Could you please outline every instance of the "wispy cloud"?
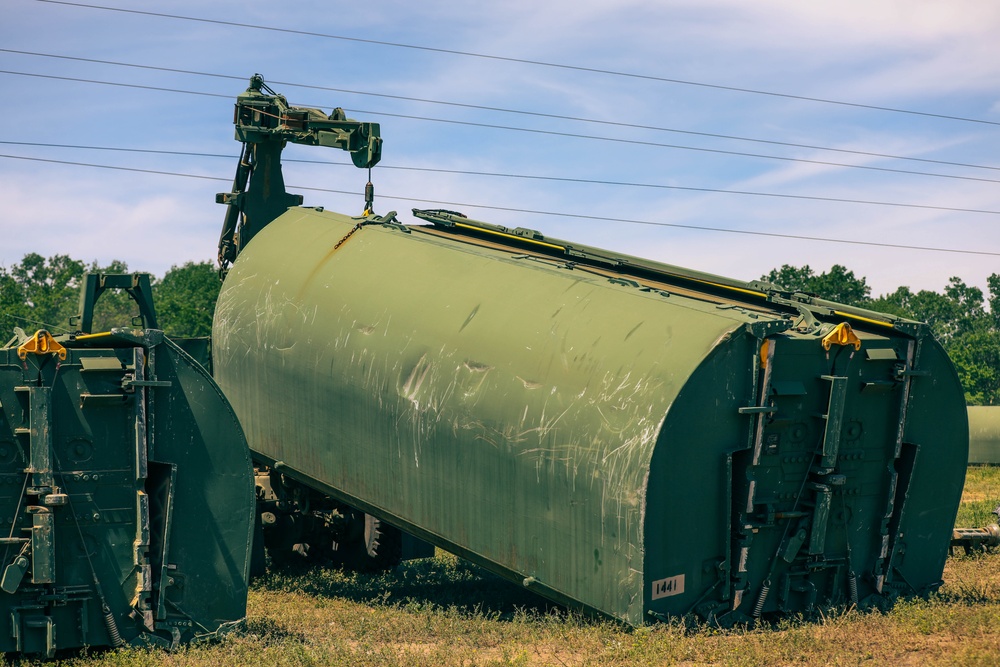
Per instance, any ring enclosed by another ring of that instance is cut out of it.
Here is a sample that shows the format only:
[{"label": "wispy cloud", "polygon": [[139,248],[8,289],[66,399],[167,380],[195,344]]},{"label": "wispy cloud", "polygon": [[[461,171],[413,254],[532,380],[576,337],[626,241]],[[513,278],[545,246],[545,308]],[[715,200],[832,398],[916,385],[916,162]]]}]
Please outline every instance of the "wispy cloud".
[{"label": "wispy cloud", "polygon": [[[173,2],[165,12],[641,74],[696,82],[1000,121],[1000,43],[996,38],[1000,7],[990,3],[870,2],[806,3],[789,0],[738,1],[602,2],[591,0],[481,4],[378,2],[358,12],[333,12],[327,3],[300,3],[296,21],[274,5],[225,1],[217,3]],[[246,76],[258,71],[275,80],[864,151],[999,166],[997,127],[727,90],[218,25],[13,0],[0,29],[0,43],[7,48]],[[381,116],[387,164],[538,175],[1000,210],[997,184],[874,172]],[[690,225],[1000,252],[997,216],[725,194],[375,169],[379,211],[425,206],[387,198],[395,196]],[[162,274],[170,265],[213,257],[223,210],[212,202],[225,183],[0,159],[0,264],[9,265],[30,251],[106,261],[116,258]],[[17,100],[16,120],[0,132],[0,139],[232,153],[233,161],[0,146],[1,153],[231,177],[237,148],[231,137],[231,100],[1,74],[8,100]],[[939,290],[951,274],[981,286],[1000,265],[996,257],[919,252],[573,219],[470,208],[469,215],[713,272],[753,278],[780,264],[847,265],[883,292],[902,284]],[[300,89],[282,90],[295,102],[581,134],[1000,179],[1000,172],[731,141]],[[0,69],[235,95],[244,87],[235,81],[0,53]],[[367,174],[347,168],[287,164],[289,183],[361,192]],[[307,202],[356,213],[361,197],[306,191]],[[331,151],[297,149],[288,153],[308,159],[344,159]]]}]

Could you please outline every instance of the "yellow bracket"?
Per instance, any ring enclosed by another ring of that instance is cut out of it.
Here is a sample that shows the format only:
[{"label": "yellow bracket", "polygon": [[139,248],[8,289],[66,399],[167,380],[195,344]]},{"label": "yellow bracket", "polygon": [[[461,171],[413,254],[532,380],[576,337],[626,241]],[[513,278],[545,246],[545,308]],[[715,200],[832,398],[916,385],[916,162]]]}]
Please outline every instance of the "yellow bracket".
[{"label": "yellow bracket", "polygon": [[60,360],[66,360],[67,349],[59,343],[45,330],[38,330],[35,334],[24,343],[17,348],[19,358],[25,361],[29,352],[37,355],[48,354],[58,354]]},{"label": "yellow bracket", "polygon": [[849,345],[853,345],[856,350],[860,350],[862,342],[853,331],[850,325],[846,322],[842,322],[826,335],[822,338],[821,343],[824,349],[829,351],[833,344],[844,346]]}]

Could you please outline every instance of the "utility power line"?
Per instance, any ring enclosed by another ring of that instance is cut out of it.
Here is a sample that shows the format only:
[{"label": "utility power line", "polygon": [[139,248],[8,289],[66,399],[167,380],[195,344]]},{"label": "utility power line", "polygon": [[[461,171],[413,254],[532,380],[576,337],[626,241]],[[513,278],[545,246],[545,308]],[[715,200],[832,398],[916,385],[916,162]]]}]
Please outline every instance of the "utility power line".
[{"label": "utility power line", "polygon": [[[845,203],[922,208],[932,208],[960,212],[995,213],[977,209],[945,208],[926,205],[889,202],[876,202],[864,200],[742,191],[608,180],[525,174],[396,165],[379,162],[377,169],[478,176],[595,185],[600,185],[652,189],[683,190],[729,194],[738,194],[777,197],[784,197]],[[148,154],[233,159],[233,155],[187,151],[148,149],[120,147],[0,140],[0,145],[11,145]],[[288,163],[298,163],[353,167],[353,163],[321,160],[307,160],[283,157],[282,161]],[[1000,183],[997,179],[989,182]],[[973,180],[990,180],[988,179],[969,179]]]},{"label": "utility power line", "polygon": [[[602,222],[611,222],[724,233],[852,245],[972,255],[1000,257],[1000,252],[993,252],[951,248],[945,248],[831,238],[704,226],[592,215],[498,206],[461,202],[435,200],[379,194],[380,199],[510,212]],[[0,158],[12,159],[149,174],[189,178],[230,183],[229,178],[138,168],[0,154]],[[288,184],[288,189],[314,191],[358,196],[362,193],[333,189],[294,185]],[[976,211],[983,213],[1000,215],[1000,211]]]},{"label": "utility power line", "polygon": [[[898,169],[868,165],[859,165],[801,158],[752,153],[621,138],[486,123],[401,114],[383,111],[346,108],[351,113],[456,125],[578,139],[698,152],[826,166],[941,178],[996,183],[1000,181],[994,179]],[[0,74],[4,74],[109,86],[228,99],[233,99],[232,95],[137,84],[125,83],[7,70],[0,70]],[[961,165],[989,169],[1000,170],[1000,167]],[[300,106],[322,106],[305,104]]]},{"label": "utility power line", "polygon": [[[991,166],[873,152],[783,141],[680,129],[634,123],[507,108],[372,92],[290,82],[269,80],[270,85],[298,88],[429,104],[526,116],[644,130],[671,133],[823,151],[862,156],[1000,171],[1000,166]],[[132,63],[0,48],[0,52],[97,64],[239,81],[246,81],[248,77]]]},{"label": "utility power line", "polygon": [[178,20],[322,38],[410,50],[414,50],[552,68],[697,87],[826,104],[957,121],[998,126],[1000,122],[987,120],[829,99],[671,78],[644,74],[505,56],[371,39],[230,21],[204,18],[59,0],[35,0],[43,3]]}]

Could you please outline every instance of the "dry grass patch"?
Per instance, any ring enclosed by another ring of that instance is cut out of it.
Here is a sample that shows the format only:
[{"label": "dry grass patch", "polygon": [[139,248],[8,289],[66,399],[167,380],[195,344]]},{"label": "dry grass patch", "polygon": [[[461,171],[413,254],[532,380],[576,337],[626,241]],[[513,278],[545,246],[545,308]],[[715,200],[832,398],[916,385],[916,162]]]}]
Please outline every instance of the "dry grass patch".
[{"label": "dry grass patch", "polygon": [[991,513],[1000,505],[1000,466],[969,466],[956,524],[961,527],[979,527],[996,522],[996,516]]},{"label": "dry grass patch", "polygon": [[[945,665],[996,667],[1000,662],[1000,553],[949,557],[944,574],[945,586],[929,600],[902,601],[886,612],[831,611],[808,618],[786,618],[771,625],[723,630],[688,619],[637,629],[568,612],[482,570],[446,554],[402,565],[396,572],[373,576],[318,569],[270,574],[252,586],[246,622],[219,641],[195,645],[174,653],[157,650],[127,649],[66,658],[60,664],[75,667],[243,667],[251,665],[357,667],[425,666],[430,667],[622,667],[644,665],[725,666],[884,665],[922,667]],[[993,521],[990,511],[1000,503],[1000,468],[970,467],[958,525],[977,526]],[[23,660],[25,666],[45,663]]]}]

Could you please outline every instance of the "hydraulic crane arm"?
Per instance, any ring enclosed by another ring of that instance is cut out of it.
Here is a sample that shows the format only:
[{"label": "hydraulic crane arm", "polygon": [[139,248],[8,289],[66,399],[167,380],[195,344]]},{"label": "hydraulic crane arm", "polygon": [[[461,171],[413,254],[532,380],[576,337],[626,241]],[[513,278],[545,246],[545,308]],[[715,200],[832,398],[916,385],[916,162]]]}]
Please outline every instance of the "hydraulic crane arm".
[{"label": "hydraulic crane arm", "polygon": [[382,143],[379,124],[346,119],[343,109],[337,108],[328,116],[318,109],[289,106],[285,97],[276,93],[267,86],[258,73],[251,78],[249,88],[237,98],[234,117],[235,138],[244,145],[231,192],[217,194],[217,202],[228,205],[219,243],[219,263],[223,272],[255,234],[290,207],[302,204],[302,196],[290,194],[285,190],[280,161],[281,153],[287,142],[337,148],[350,152],[354,165],[360,168],[370,168],[380,161]]}]

